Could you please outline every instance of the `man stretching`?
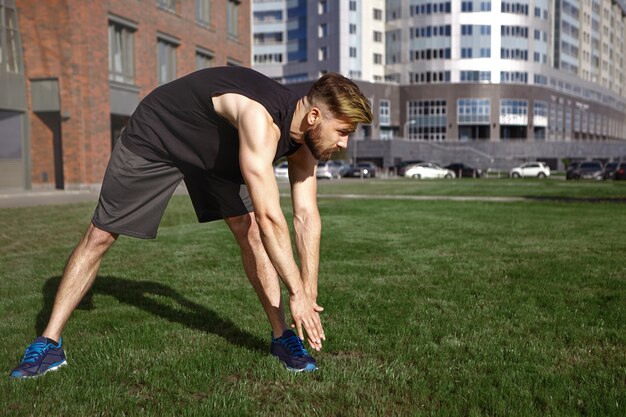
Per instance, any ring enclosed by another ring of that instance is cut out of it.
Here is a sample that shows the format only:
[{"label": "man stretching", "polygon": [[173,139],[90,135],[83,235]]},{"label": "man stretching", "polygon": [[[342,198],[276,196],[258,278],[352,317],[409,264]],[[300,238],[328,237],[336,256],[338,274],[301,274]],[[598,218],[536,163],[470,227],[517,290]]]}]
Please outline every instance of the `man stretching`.
[{"label": "man stretching", "polygon": [[[319,352],[325,337],[319,314],[323,310],[317,303],[318,272],[321,223],[317,205],[316,166],[318,160],[328,159],[333,152],[346,148],[349,135],[354,132],[358,123],[371,123],[372,116],[368,101],[353,82],[338,74],[326,74],[313,84],[306,97],[299,97],[289,89],[250,69],[239,67],[220,67],[197,71],[155,89],[141,101],[114,148],[103,181],[99,201],[87,231],[70,256],[56,295],[50,319],[42,335],[28,346],[21,363],[11,372],[11,377],[21,378],[37,376],[66,364],[61,334],[72,313],[94,282],[103,256],[120,234],[140,238],[155,238],[161,218],[176,187],[184,179],[199,222],[224,219],[240,246],[244,270],[258,296],[272,327],[271,352],[291,371],[314,371],[317,363],[303,346],[305,331],[310,347]],[[294,237],[300,268],[294,260],[289,229],[280,205],[279,189],[273,171],[273,161],[287,156],[294,216]],[[282,310],[279,276],[289,291],[289,306],[297,335],[288,327]]]}]

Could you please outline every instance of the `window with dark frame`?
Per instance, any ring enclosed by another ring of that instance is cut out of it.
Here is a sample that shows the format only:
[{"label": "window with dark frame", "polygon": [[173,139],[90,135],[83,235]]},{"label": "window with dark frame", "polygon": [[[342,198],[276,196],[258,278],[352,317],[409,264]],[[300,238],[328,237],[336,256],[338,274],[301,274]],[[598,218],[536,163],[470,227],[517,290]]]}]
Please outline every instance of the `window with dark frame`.
[{"label": "window with dark frame", "polygon": [[110,20],[108,28],[109,46],[109,80],[121,83],[130,84],[134,84],[134,33],[135,29],[125,25],[119,22]]},{"label": "window with dark frame", "polygon": [[239,27],[238,25],[240,0],[228,0],[227,5],[227,31],[228,35],[232,38],[239,38]]},{"label": "window with dark frame", "polygon": [[7,4],[8,2],[0,0],[0,72],[18,73],[22,73],[21,54],[21,49],[19,45],[19,35],[16,9],[13,2]]},{"label": "window with dark frame", "polygon": [[198,24],[205,26],[211,26],[211,0],[196,0],[196,20]]},{"label": "window with dark frame", "polygon": [[176,78],[176,52],[177,44],[163,38],[158,38],[157,43],[157,80],[160,85],[171,81]]},{"label": "window with dark frame", "polygon": [[159,8],[173,12],[176,12],[177,0],[156,0],[156,3]]},{"label": "window with dark frame", "polygon": [[198,70],[206,68],[212,67],[214,62],[214,54],[210,52],[205,50],[197,49],[196,52],[196,69]]}]

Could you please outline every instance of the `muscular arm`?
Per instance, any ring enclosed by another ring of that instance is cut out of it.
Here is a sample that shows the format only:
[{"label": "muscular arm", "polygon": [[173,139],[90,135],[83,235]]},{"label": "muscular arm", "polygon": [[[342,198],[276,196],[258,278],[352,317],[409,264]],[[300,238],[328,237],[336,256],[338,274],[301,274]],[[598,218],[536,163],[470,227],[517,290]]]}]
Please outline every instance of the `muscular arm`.
[{"label": "muscular arm", "polygon": [[255,214],[264,247],[274,267],[289,291],[292,317],[297,328],[299,336],[303,338],[303,326],[314,348],[320,349],[323,332],[318,312],[314,309],[314,304],[306,294],[300,272],[294,260],[289,229],[280,205],[280,196],[272,165],[280,132],[263,106],[248,98],[234,94],[226,94],[213,99],[216,111],[232,123],[238,129],[240,141],[240,166],[254,206]]},{"label": "muscular arm", "polygon": [[304,284],[304,290],[312,300],[316,301],[318,293],[318,278],[321,229],[321,221],[317,204],[317,183],[315,175],[315,167],[317,162],[306,146],[302,146],[298,151],[289,158],[289,171],[294,217],[295,242],[300,264],[300,271]]}]

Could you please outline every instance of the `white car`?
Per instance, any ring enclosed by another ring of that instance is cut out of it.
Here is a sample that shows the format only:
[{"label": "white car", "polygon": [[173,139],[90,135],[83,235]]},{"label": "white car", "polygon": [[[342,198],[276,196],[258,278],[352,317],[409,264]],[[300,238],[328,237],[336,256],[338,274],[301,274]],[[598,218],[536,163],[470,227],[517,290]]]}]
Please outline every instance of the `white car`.
[{"label": "white car", "polygon": [[288,173],[288,162],[282,162],[280,163],[274,167],[274,172],[276,179],[285,180],[289,178]]},{"label": "white car", "polygon": [[509,173],[510,177],[515,178],[528,177],[545,178],[550,176],[550,168],[545,164],[541,162],[529,162],[521,165],[517,167],[512,168]]},{"label": "white car", "polygon": [[442,167],[434,163],[428,162],[421,162],[423,163],[414,164],[406,167],[405,171],[404,176],[408,178],[424,179],[439,178],[455,178],[456,174],[452,171],[448,169]]},{"label": "white car", "polygon": [[343,166],[341,163],[331,160],[327,161],[319,161],[317,166],[316,173],[316,178],[334,179],[338,179],[342,177],[342,172]]}]

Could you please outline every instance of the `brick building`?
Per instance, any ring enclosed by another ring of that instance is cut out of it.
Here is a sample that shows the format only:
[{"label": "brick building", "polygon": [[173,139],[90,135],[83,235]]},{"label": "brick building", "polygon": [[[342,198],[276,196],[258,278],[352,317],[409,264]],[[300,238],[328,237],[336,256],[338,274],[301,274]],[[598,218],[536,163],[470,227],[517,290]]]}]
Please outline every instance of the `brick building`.
[{"label": "brick building", "polygon": [[0,188],[78,188],[100,183],[115,139],[140,100],[158,85],[207,66],[234,65],[250,66],[250,6],[248,1],[232,0],[109,0],[93,1],[73,0],[0,0],[0,146]]}]

